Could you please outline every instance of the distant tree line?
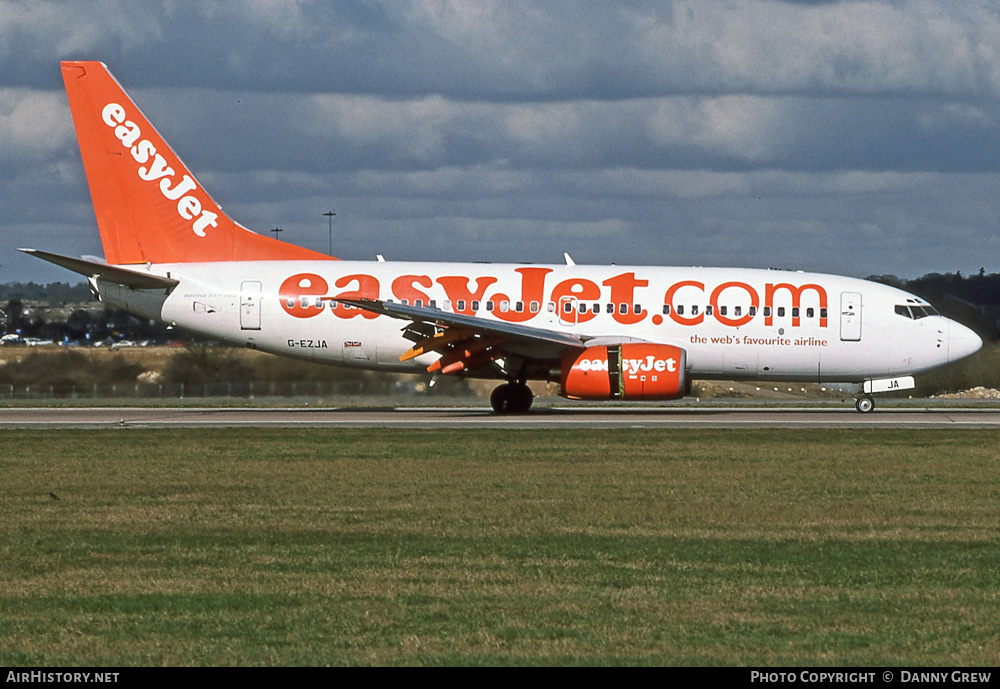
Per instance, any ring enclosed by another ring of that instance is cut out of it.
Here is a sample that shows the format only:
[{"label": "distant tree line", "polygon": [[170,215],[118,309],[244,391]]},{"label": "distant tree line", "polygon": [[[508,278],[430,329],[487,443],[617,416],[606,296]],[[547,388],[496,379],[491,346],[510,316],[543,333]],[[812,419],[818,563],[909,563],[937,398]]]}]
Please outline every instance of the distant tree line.
[{"label": "distant tree line", "polygon": [[98,303],[91,293],[87,283],[74,284],[59,282],[45,284],[15,282],[0,284],[0,302],[6,302],[11,299],[34,302],[45,302],[52,306],[58,306],[69,304],[92,302]]},{"label": "distant tree line", "polygon": [[945,301],[949,298],[956,298],[968,303],[980,306],[1000,306],[1000,273],[987,274],[982,267],[976,275],[964,276],[959,272],[951,273],[930,273],[916,279],[901,279],[892,275],[869,276],[869,280],[898,287],[924,298],[933,304]]},{"label": "distant tree line", "polygon": [[56,342],[91,343],[127,340],[138,341],[146,340],[163,342],[178,336],[169,332],[164,324],[134,316],[118,309],[106,308],[91,309],[79,308],[71,311],[65,319],[53,319],[44,310],[33,310],[29,313],[20,299],[15,298],[7,300],[0,321],[4,334],[15,333],[24,338],[34,338]]}]

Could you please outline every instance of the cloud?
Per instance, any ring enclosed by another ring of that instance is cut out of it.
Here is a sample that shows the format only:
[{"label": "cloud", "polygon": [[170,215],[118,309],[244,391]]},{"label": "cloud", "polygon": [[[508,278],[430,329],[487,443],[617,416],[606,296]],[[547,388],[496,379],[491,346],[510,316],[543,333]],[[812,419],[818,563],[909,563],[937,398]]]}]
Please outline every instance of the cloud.
[{"label": "cloud", "polygon": [[[1000,17],[995,6],[988,3],[944,3],[834,2],[816,5],[763,2],[707,3],[681,2],[669,4],[669,10],[652,7],[633,12],[634,35],[643,64],[662,74],[667,87],[774,94],[820,94],[927,93],[941,94],[1000,93],[1000,76],[996,59],[1000,43]],[[665,71],[674,66],[671,77]]]},{"label": "cloud", "polygon": [[7,67],[2,78],[7,85],[22,85],[39,78],[47,60],[85,57],[103,59],[121,72],[136,64],[153,78],[151,85],[189,85],[195,75],[204,87],[280,91],[362,93],[398,96],[435,93],[461,99],[506,100],[622,98],[698,94],[814,95],[819,94],[1000,94],[1000,11],[989,2],[835,2],[819,4],[743,1],[707,3],[690,0],[620,4],[599,3],[413,0],[399,3],[220,2],[179,0],[163,5],[82,0],[71,7],[51,0],[0,1],[0,58]]},{"label": "cloud", "polygon": [[5,171],[9,173],[12,167],[53,161],[59,155],[64,153],[70,142],[74,141],[72,126],[69,120],[69,109],[65,106],[63,97],[56,93],[19,88],[9,89],[0,88],[0,175]]}]

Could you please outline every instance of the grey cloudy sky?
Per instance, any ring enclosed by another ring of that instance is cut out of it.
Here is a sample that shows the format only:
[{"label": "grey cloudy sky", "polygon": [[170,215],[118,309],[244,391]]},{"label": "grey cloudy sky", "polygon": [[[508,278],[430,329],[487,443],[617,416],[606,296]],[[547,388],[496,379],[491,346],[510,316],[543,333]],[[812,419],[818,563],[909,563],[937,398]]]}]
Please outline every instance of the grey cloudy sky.
[{"label": "grey cloudy sky", "polygon": [[102,254],[58,66],[59,59],[103,60],[216,200],[243,224],[262,232],[281,226],[282,239],[325,252],[328,241],[326,211],[334,208],[334,255],[346,258],[560,262],[566,250],[580,263],[770,266],[851,274],[1000,271],[1000,4],[984,1],[771,1],[583,2],[495,0],[420,0],[384,2],[192,1],[147,2],[0,0],[0,280],[72,280],[75,276],[14,251],[19,246],[98,256]]}]

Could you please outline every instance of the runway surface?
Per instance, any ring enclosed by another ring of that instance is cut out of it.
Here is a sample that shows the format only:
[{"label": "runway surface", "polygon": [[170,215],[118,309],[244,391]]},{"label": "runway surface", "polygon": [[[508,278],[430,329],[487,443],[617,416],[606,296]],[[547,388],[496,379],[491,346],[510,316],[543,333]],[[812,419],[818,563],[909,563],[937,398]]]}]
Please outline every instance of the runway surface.
[{"label": "runway surface", "polygon": [[242,427],[413,428],[591,428],[1000,428],[1000,409],[931,407],[883,408],[862,416],[851,408],[831,407],[797,407],[787,408],[736,406],[732,407],[569,407],[552,406],[536,409],[525,415],[497,416],[484,407],[305,408],[0,408],[0,428],[101,428]]}]

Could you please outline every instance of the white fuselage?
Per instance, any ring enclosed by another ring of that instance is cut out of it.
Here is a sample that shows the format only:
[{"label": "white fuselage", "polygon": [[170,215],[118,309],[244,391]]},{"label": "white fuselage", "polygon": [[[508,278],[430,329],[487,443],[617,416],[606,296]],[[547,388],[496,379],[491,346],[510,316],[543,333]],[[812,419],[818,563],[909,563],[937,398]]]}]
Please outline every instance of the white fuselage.
[{"label": "white fuselage", "polygon": [[438,357],[429,353],[401,363],[399,358],[413,343],[401,335],[406,322],[338,304],[336,298],[371,298],[423,306],[591,338],[588,345],[641,341],[674,345],[686,350],[690,378],[826,381],[858,381],[919,373],[975,352],[982,342],[970,329],[934,313],[923,300],[897,289],[869,281],[825,274],[734,268],[673,268],[630,266],[484,264],[333,261],[303,261],[196,263],[148,266],[147,271],[181,281],[168,295],[100,282],[101,295],[108,303],[200,334],[278,354],[338,365],[419,373]]}]

